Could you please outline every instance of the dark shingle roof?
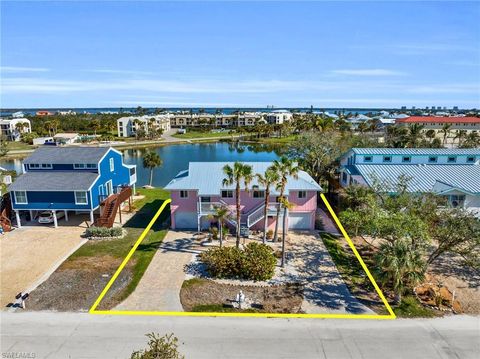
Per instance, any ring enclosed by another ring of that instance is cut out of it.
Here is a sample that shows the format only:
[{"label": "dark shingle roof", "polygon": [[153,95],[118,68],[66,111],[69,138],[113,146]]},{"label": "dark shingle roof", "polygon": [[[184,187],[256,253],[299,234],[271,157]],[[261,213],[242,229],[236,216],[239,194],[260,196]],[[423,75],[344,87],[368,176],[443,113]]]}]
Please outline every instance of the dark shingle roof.
[{"label": "dark shingle roof", "polygon": [[38,149],[22,162],[26,164],[35,163],[60,164],[87,163],[98,163],[101,158],[109,151],[109,147],[43,147]]},{"label": "dark shingle roof", "polygon": [[84,191],[88,190],[97,178],[99,174],[90,172],[80,172],[42,171],[36,172],[27,172],[18,177],[8,188],[9,191]]}]

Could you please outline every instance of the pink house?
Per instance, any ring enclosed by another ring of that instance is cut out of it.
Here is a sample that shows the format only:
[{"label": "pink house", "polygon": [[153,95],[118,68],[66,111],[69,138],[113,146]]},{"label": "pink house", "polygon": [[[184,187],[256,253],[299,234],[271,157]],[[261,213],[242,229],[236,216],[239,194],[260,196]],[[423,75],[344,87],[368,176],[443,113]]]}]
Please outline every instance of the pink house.
[{"label": "pink house", "polygon": [[[233,166],[233,162],[190,162],[188,169],[180,172],[165,188],[171,192],[171,217],[172,229],[189,229],[196,230],[207,229],[213,220],[209,218],[216,206],[226,206],[231,209],[232,218],[235,219],[235,185],[229,186],[223,186],[222,182],[225,177],[223,167],[227,164]],[[300,171],[297,178],[289,177],[286,189],[286,196],[293,206],[288,212],[287,224],[289,229],[309,230],[314,228],[317,203],[317,192],[323,190],[307,172]],[[247,189],[242,188],[241,195],[241,227],[251,229],[263,229],[264,221],[265,189],[259,186],[255,178]],[[269,228],[273,229],[275,225],[275,218],[278,206],[277,198],[279,194],[273,187],[271,189],[267,214]],[[272,162],[248,162],[253,168],[253,173],[264,174]]]}]

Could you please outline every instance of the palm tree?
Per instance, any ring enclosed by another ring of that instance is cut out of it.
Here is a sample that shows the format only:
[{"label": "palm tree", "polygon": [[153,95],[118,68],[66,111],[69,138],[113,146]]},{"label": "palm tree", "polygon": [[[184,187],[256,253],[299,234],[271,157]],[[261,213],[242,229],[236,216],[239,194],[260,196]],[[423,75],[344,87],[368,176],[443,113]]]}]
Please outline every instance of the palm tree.
[{"label": "palm tree", "polygon": [[239,248],[240,244],[240,218],[241,214],[240,210],[241,206],[240,194],[241,188],[241,182],[243,181],[246,190],[248,190],[248,186],[253,178],[253,170],[252,166],[243,164],[239,162],[235,162],[232,167],[228,164],[223,167],[223,171],[226,176],[222,182],[224,186],[229,186],[235,184],[236,216],[236,247]]},{"label": "palm tree", "polygon": [[282,232],[282,239],[281,260],[281,267],[283,268],[285,265],[286,260],[285,241],[286,243],[287,222],[288,210],[292,208],[293,204],[289,202],[287,198],[283,197],[280,200],[280,204],[282,205],[283,209]]},{"label": "palm tree", "polygon": [[357,127],[361,134],[362,134],[368,130],[369,129],[369,125],[365,122],[361,122],[358,126],[359,127]]},{"label": "palm tree", "polygon": [[461,146],[463,142],[467,135],[467,131],[465,130],[457,130],[455,135],[454,140],[457,139],[458,139],[458,145]]},{"label": "palm tree", "polygon": [[101,126],[99,121],[97,120],[92,120],[90,123],[90,127],[93,129],[94,133],[95,137],[96,136],[98,128],[99,130]]},{"label": "palm tree", "polygon": [[443,145],[445,145],[446,141],[447,138],[450,133],[450,130],[452,126],[452,125],[447,123],[442,126],[441,132],[443,132]]},{"label": "palm tree", "polygon": [[377,266],[376,271],[381,282],[385,285],[391,284],[395,294],[395,299],[397,303],[401,302],[402,295],[406,288],[414,286],[423,279],[426,268],[425,262],[420,251],[416,250],[407,240],[399,239],[392,242],[386,242],[381,245],[377,254]]},{"label": "palm tree", "polygon": [[436,136],[436,131],[432,129],[426,131],[425,135],[429,140],[429,141],[431,144],[433,140]]},{"label": "palm tree", "polygon": [[[280,180],[277,186],[277,190],[279,190],[279,197],[281,201],[284,197],[284,194],[287,182],[287,177],[290,176],[297,178],[299,170],[297,163],[284,156],[279,160],[275,160],[272,166],[279,176]],[[276,241],[278,237],[278,225],[280,214],[281,207],[280,204],[277,209],[275,228],[274,236],[273,241]]]},{"label": "palm tree", "polygon": [[144,123],[142,121],[138,119],[134,119],[133,122],[133,123],[135,130],[135,134],[136,140],[138,140],[138,136],[139,126],[140,126]]},{"label": "palm tree", "polygon": [[265,245],[266,241],[266,237],[268,224],[268,214],[267,216],[270,193],[270,187],[276,185],[280,178],[279,173],[272,167],[268,167],[264,175],[258,174],[256,175],[258,184],[265,188],[264,212],[264,231],[262,241]]},{"label": "palm tree", "polygon": [[223,225],[226,219],[229,217],[230,213],[229,209],[225,206],[215,206],[214,209],[214,213],[209,216],[209,217],[214,218],[218,221],[219,239],[219,246],[222,247],[223,243]]},{"label": "palm tree", "polygon": [[150,169],[150,175],[149,186],[152,186],[153,180],[153,172],[154,168],[161,166],[163,163],[162,159],[160,157],[157,153],[152,151],[147,151],[143,157],[143,167],[146,168]]},{"label": "palm tree", "polygon": [[414,124],[409,125],[408,129],[407,140],[407,146],[415,148],[417,147],[420,140],[422,136],[422,131],[424,127],[423,125],[420,125],[416,123],[412,123]]}]

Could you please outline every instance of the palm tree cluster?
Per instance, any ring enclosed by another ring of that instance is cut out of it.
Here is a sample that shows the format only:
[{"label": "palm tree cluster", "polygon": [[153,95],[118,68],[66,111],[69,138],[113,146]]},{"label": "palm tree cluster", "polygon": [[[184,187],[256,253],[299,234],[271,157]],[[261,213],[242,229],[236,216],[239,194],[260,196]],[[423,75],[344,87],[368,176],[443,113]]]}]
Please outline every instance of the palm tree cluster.
[{"label": "palm tree cluster", "polygon": [[[283,226],[282,237],[282,255],[281,266],[285,266],[285,251],[286,227],[288,211],[292,206],[285,194],[288,177],[292,177],[296,178],[300,169],[296,162],[286,157],[282,157],[278,160],[275,160],[270,167],[266,169],[265,173],[260,173],[254,174],[252,166],[238,162],[234,162],[233,166],[227,164],[223,167],[223,171],[226,177],[222,180],[223,186],[235,186],[236,247],[240,247],[241,211],[241,196],[242,184],[244,190],[250,191],[250,185],[255,178],[264,191],[264,225],[262,241],[266,243],[268,223],[268,215],[269,199],[272,187],[279,193],[274,236],[273,241],[276,241],[278,237],[278,228],[281,212],[283,209],[283,215],[282,222]],[[218,207],[215,212],[214,217],[218,219],[219,225],[220,238],[222,238],[222,225],[229,215],[228,210],[223,207]]]}]

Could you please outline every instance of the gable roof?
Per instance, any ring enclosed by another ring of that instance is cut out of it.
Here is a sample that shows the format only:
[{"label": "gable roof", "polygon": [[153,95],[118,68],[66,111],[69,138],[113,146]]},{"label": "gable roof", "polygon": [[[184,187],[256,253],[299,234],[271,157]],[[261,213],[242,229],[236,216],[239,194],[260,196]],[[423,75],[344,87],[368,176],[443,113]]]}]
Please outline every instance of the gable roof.
[{"label": "gable roof", "polygon": [[8,188],[9,191],[88,191],[99,175],[96,173],[80,171],[76,172],[70,171],[30,171],[19,176]]},{"label": "gable roof", "polygon": [[[233,166],[233,162],[190,162],[188,171],[182,171],[164,188],[168,190],[198,190],[198,195],[219,195],[222,189],[234,189],[236,185],[227,186],[223,186],[222,182],[225,177],[223,170],[224,165],[228,165]],[[321,191],[322,189],[306,171],[300,171],[297,179],[289,176],[286,188],[286,194],[291,190],[302,190]],[[263,175],[268,167],[272,165],[272,162],[243,162],[253,167],[253,174],[259,173]],[[259,185],[255,177],[249,188]],[[272,194],[277,194],[273,187],[271,190]]]},{"label": "gable roof", "polygon": [[480,117],[466,117],[468,116],[463,117],[457,116],[459,117],[450,117],[428,116],[410,116],[410,117],[399,119],[397,119],[396,123],[461,123],[480,124]]},{"label": "gable roof", "polygon": [[357,164],[355,167],[365,180],[369,186],[372,186],[377,179],[393,187],[397,183],[400,176],[404,175],[410,178],[407,190],[410,192],[428,192],[433,191],[434,185],[438,182],[443,182],[453,187],[473,193],[480,194],[480,165],[431,165],[385,165]]},{"label": "gable roof", "polygon": [[24,164],[38,163],[57,164],[89,163],[98,163],[103,156],[110,150],[110,147],[41,147],[31,154],[28,158],[23,161]]}]

